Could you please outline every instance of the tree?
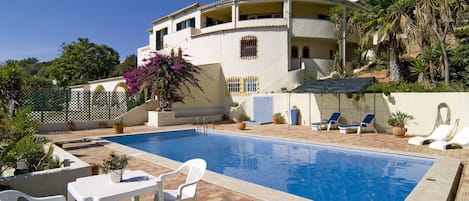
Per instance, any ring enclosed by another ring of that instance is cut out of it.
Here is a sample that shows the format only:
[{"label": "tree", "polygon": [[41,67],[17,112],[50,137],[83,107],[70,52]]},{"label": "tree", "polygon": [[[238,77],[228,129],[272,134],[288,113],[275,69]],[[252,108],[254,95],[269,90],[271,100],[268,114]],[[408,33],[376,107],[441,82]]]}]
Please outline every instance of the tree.
[{"label": "tree", "polygon": [[143,88],[148,88],[151,93],[151,98],[157,97],[160,103],[160,107],[167,110],[171,108],[172,103],[179,102],[184,103],[184,95],[182,89],[186,89],[190,93],[190,86],[194,86],[200,90],[203,91],[195,75],[200,74],[200,68],[188,62],[180,56],[167,56],[154,52],[150,58],[144,60],[145,64],[136,68],[130,72],[124,74],[129,93],[134,93],[139,91]]},{"label": "tree", "polygon": [[364,2],[367,9],[360,10],[355,13],[353,19],[361,19],[353,23],[360,27],[360,29],[363,35],[361,43],[364,44],[368,43],[373,40],[374,37],[379,36],[379,47],[381,51],[385,51],[387,53],[389,60],[390,76],[390,80],[395,81],[400,81],[400,66],[399,57],[402,52],[403,46],[401,34],[408,34],[411,30],[410,24],[411,20],[409,13],[412,13],[413,7],[413,1],[409,0],[395,0],[391,1],[383,0],[368,0]]},{"label": "tree", "polygon": [[86,83],[87,81],[105,78],[109,77],[114,68],[119,62],[119,55],[115,50],[105,45],[98,45],[89,41],[87,38],[78,38],[78,41],[70,44],[62,44],[62,55],[54,61],[50,68],[46,69],[50,75],[58,81],[58,85],[63,87],[73,85]]},{"label": "tree", "polygon": [[449,85],[449,75],[450,69],[447,50],[447,37],[450,31],[454,29],[457,16],[464,10],[465,4],[463,0],[416,0],[415,19],[419,32],[419,37],[422,48],[433,44],[428,44],[428,41],[432,42],[432,39],[435,39],[439,42],[443,59],[444,74],[445,84]]},{"label": "tree", "polygon": [[117,65],[114,70],[111,74],[111,76],[121,76],[125,73],[130,72],[133,68],[133,67],[137,66],[137,57],[133,54],[126,57],[126,58],[123,62]]},{"label": "tree", "polygon": [[19,104],[21,95],[21,90],[24,83],[24,71],[17,63],[11,62],[5,66],[0,68],[0,103],[3,111],[8,111],[12,116],[16,106]]}]

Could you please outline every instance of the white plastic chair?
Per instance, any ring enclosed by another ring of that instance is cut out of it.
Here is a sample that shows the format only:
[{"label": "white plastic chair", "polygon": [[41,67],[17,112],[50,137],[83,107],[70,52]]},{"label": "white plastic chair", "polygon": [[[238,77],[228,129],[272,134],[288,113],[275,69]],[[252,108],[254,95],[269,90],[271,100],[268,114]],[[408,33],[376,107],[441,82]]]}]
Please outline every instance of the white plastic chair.
[{"label": "white plastic chair", "polygon": [[459,131],[450,141],[439,140],[432,142],[429,146],[430,148],[442,150],[446,150],[447,146],[450,145],[457,145],[461,147],[462,148],[468,148],[469,146],[469,127],[466,127]]},{"label": "white plastic chair", "polygon": [[197,184],[202,177],[206,169],[206,161],[202,159],[196,158],[198,159],[193,159],[189,160],[184,163],[176,170],[172,172],[166,173],[159,176],[160,180],[164,182],[164,180],[170,177],[175,176],[182,172],[186,167],[188,170],[188,172],[185,183],[180,185],[177,189],[164,189],[164,201],[173,200],[193,200],[196,196],[196,190]]},{"label": "white plastic chair", "polygon": [[451,133],[452,125],[449,125],[443,124],[439,126],[427,137],[418,136],[411,138],[408,141],[409,144],[418,145],[422,145],[425,143],[426,143],[439,140],[446,140],[450,133]]},{"label": "white plastic chair", "polygon": [[20,198],[23,198],[29,201],[64,201],[66,200],[64,196],[62,195],[51,196],[43,197],[33,197],[22,192],[14,190],[7,190],[0,192],[0,201],[16,201]]}]

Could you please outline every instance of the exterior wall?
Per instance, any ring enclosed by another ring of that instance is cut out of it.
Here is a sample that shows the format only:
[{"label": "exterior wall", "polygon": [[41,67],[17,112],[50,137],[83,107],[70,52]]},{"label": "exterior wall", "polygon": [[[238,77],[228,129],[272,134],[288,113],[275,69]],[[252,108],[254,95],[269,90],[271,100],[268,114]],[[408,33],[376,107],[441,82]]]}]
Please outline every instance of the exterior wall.
[{"label": "exterior wall", "polygon": [[89,83],[89,90],[91,91],[95,91],[95,90],[98,85],[102,85],[104,87],[105,91],[114,91],[115,88],[119,83],[124,82],[125,84],[125,79],[121,76],[119,77],[118,77],[93,81]]},{"label": "exterior wall", "polygon": [[[469,127],[469,103],[469,92],[452,93],[448,92],[446,93],[393,93],[388,97],[383,97],[385,98],[391,112],[400,111],[408,113],[413,115],[415,119],[408,127],[408,132],[411,133],[428,135],[436,127],[437,119],[441,119],[444,121],[449,120],[450,124],[455,124],[455,120],[459,119],[459,125],[457,131],[461,130],[464,127]],[[439,109],[439,106],[444,106]],[[444,107],[445,104],[448,107]]]},{"label": "exterior wall", "polygon": [[[457,118],[460,122],[453,132],[457,132],[463,128],[469,126],[469,114],[465,111],[469,111],[469,93],[465,92],[463,93],[391,93],[390,97],[383,94],[366,94],[358,99],[355,93],[351,99],[344,94],[294,94],[280,93],[268,94],[274,97],[274,113],[280,112],[288,123],[289,121],[289,111],[294,105],[298,107],[300,111],[300,119],[299,123],[302,125],[310,125],[310,122],[317,122],[323,119],[328,119],[332,112],[340,111],[342,115],[339,123],[344,124],[354,122],[360,122],[366,114],[371,113],[376,114],[374,125],[379,132],[391,133],[392,127],[386,123],[391,113],[398,110],[412,115],[416,118],[406,126],[408,129],[407,135],[428,135],[435,128],[435,124],[440,117],[445,121],[449,116],[449,122],[454,126]],[[253,116],[252,97],[249,97],[235,110],[242,111],[249,116]],[[445,104],[447,107],[440,108],[440,115],[438,111],[439,106]],[[238,116],[230,116],[234,119]]]}]

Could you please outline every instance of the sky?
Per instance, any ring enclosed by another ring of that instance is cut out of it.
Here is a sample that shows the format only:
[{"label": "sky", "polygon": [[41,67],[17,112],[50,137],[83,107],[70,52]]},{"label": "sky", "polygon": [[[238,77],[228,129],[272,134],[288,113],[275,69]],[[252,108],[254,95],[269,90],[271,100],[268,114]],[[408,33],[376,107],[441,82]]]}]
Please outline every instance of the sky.
[{"label": "sky", "polygon": [[151,22],[196,2],[207,3],[213,2],[215,0],[0,0],[0,63],[10,59],[21,59],[34,57],[41,61],[50,61],[60,56],[62,44],[76,42],[79,37],[87,38],[93,43],[106,45],[116,50],[119,54],[121,60],[132,54],[137,55],[137,48],[148,45],[148,34],[147,30],[151,28]]}]

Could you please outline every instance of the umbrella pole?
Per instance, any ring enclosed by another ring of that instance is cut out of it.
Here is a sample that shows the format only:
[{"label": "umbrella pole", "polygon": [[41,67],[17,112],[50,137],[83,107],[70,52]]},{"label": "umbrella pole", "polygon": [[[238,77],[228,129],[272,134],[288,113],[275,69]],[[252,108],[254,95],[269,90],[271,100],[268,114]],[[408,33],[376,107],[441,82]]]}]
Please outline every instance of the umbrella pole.
[{"label": "umbrella pole", "polygon": [[309,106],[308,104],[309,110],[309,124],[310,126],[312,122],[311,117],[312,113],[311,112],[311,93],[307,94],[309,95]]},{"label": "umbrella pole", "polygon": [[289,91],[288,96],[288,106],[287,111],[288,121],[288,125],[287,123],[288,127],[286,128],[290,129],[291,120],[291,116],[290,112],[291,114],[290,107],[290,95],[291,95]]},{"label": "umbrella pole", "polygon": [[322,116],[323,100],[323,93],[321,93],[320,103],[319,116],[320,116],[319,123],[319,131],[321,134],[322,130]]}]

